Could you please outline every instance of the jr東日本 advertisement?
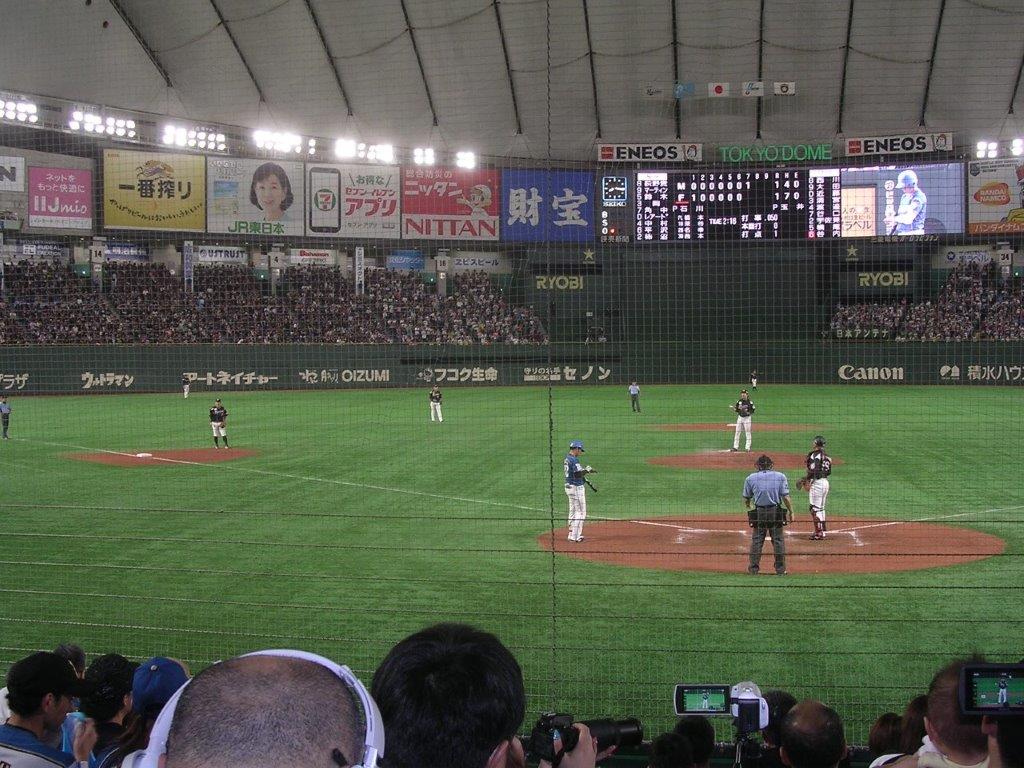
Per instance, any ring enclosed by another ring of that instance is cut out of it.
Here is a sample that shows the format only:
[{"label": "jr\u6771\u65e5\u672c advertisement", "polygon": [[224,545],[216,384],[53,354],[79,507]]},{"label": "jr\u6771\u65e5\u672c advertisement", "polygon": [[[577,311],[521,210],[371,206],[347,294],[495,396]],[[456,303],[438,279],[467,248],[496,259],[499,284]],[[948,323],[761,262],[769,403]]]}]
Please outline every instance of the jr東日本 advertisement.
[{"label": "jr\u6771\u65e5\u672c advertisement", "polygon": [[1007,158],[972,162],[968,163],[969,193],[969,220],[968,231],[972,234],[991,234],[1024,232],[1024,158]]},{"label": "jr\u6771\u65e5\u672c advertisement", "polygon": [[206,209],[205,158],[200,156],[107,149],[103,154],[104,227],[118,229],[143,229],[201,231],[205,229]]},{"label": "jr\u6771\u65e5\u672c advertisement", "polygon": [[208,203],[207,230],[212,233],[282,236],[305,234],[304,203],[304,171],[302,162],[286,161],[272,161],[211,157],[207,161]]},{"label": "jr\u6771\u65e5\u672c advertisement", "polygon": [[314,236],[346,236],[398,239],[401,235],[401,169],[397,166],[325,164],[310,165],[306,167],[308,196],[307,234]]},{"label": "jr\u6771\u65e5\u672c advertisement", "polygon": [[505,170],[502,176],[502,216],[501,227],[502,239],[508,241],[589,242],[594,239],[593,173],[583,172],[529,170]]},{"label": "jr\u6771\u65e5\u672c advertisement", "polygon": [[963,167],[961,163],[895,165],[846,168],[841,170],[842,237],[906,236],[921,235],[961,234],[964,230],[963,191]]},{"label": "jr\u6771\u65e5\u672c advertisement", "polygon": [[501,186],[501,172],[497,170],[465,170],[446,168],[406,168],[403,172],[402,203],[403,237],[409,239],[498,240],[500,231],[499,221]]},{"label": "jr\u6771\u65e5\u672c advertisement", "polygon": [[29,226],[62,229],[92,229],[92,173],[88,170],[69,168],[45,168],[29,167]]}]

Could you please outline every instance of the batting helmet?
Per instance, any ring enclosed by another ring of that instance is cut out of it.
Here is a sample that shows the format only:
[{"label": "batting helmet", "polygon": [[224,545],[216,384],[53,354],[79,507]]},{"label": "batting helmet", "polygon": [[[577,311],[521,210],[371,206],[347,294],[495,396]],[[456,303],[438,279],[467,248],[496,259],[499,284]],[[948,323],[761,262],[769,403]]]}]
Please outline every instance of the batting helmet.
[{"label": "batting helmet", "polygon": [[916,173],[912,170],[905,170],[899,174],[897,184],[899,187],[916,186],[918,183],[918,178]]},{"label": "batting helmet", "polygon": [[767,455],[761,455],[756,461],[756,466],[758,470],[764,471],[772,469],[774,465],[773,459]]},{"label": "batting helmet", "polygon": [[824,437],[820,435],[814,437],[813,442],[814,445],[820,447],[825,447],[826,441]]},{"label": "batting helmet", "polygon": [[581,440],[572,440],[569,446],[570,450],[575,449],[582,451],[584,451],[584,447]]}]

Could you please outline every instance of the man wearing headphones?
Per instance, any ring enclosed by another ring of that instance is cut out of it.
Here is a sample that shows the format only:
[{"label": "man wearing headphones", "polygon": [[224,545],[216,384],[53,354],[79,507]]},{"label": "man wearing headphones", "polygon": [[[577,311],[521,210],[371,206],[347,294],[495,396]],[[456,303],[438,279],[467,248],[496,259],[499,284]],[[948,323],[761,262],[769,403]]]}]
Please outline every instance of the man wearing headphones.
[{"label": "man wearing headphones", "polygon": [[378,709],[362,683],[347,668],[314,654],[290,650],[268,650],[242,656],[207,667],[170,698],[155,722],[141,768],[199,768],[212,765],[221,768],[279,768],[283,766],[325,766],[375,768],[384,753],[384,730]]},{"label": "man wearing headphones", "polygon": [[743,490],[743,496],[750,526],[754,529],[751,538],[748,573],[757,575],[766,534],[771,537],[774,554],[775,573],[779,575],[786,575],[784,527],[792,518],[793,511],[788,482],[785,474],[773,470],[774,462],[768,455],[761,455],[756,462],[757,471],[746,478]]}]

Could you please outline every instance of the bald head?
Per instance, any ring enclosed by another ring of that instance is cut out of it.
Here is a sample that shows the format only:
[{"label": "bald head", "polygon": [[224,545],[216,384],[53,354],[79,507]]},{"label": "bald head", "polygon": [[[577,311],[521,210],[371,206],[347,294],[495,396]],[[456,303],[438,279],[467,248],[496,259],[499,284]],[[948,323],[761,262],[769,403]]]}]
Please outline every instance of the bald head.
[{"label": "bald head", "polygon": [[781,731],[781,756],[785,764],[795,768],[834,768],[842,759],[847,751],[842,722],[834,710],[817,701],[806,700],[795,705],[783,720]]},{"label": "bald head", "polygon": [[331,671],[311,661],[273,656],[248,656],[216,664],[201,672],[184,690],[176,710],[167,743],[166,768],[198,768],[203,765],[224,768],[279,768],[283,765],[337,768],[338,762],[332,758],[333,749],[339,750],[349,765],[361,759],[365,729],[355,694]]}]

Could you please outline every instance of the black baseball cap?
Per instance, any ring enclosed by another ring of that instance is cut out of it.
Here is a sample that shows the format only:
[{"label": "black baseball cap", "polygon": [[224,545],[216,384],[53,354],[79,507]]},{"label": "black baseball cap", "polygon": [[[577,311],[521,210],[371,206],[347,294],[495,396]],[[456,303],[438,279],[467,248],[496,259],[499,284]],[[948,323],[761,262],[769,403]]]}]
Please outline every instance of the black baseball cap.
[{"label": "black baseball cap", "polygon": [[57,696],[66,695],[73,697],[79,697],[90,691],[92,686],[78,677],[72,664],[64,658],[52,652],[37,652],[17,662],[9,669],[6,680],[7,686],[10,693],[34,699],[43,697],[49,692]]}]

